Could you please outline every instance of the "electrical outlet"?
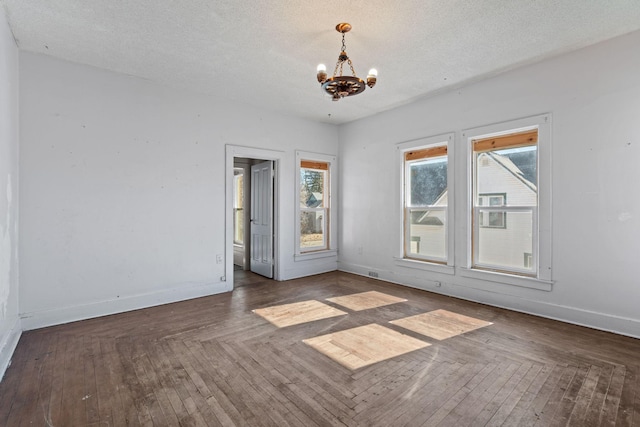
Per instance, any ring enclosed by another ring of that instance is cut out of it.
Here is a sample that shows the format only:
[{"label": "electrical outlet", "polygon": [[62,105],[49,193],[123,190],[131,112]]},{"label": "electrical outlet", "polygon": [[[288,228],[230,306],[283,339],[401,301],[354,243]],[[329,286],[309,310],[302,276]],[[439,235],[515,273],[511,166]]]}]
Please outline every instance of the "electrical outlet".
[{"label": "electrical outlet", "polygon": [[378,278],[378,274],[377,272],[369,271],[368,273],[370,277],[377,278]]},{"label": "electrical outlet", "polygon": [[216,257],[216,264],[221,264],[223,260],[223,258],[221,254],[217,254]]},{"label": "electrical outlet", "polygon": [[363,253],[363,246],[362,248],[361,246],[357,248],[357,251],[358,255],[362,255]]},{"label": "electrical outlet", "polygon": [[436,287],[441,287],[441,283],[440,281],[436,281],[435,284]]}]

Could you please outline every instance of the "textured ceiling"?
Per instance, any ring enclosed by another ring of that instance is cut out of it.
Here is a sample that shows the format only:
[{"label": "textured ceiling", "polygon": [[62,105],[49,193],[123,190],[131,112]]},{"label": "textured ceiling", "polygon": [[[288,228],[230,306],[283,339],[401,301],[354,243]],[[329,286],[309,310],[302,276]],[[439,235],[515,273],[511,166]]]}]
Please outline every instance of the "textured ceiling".
[{"label": "textured ceiling", "polygon": [[[169,85],[323,122],[342,123],[383,111],[446,88],[640,29],[640,0],[333,0],[318,2],[294,0],[0,0],[6,10],[10,26],[20,48],[147,79]],[[317,63],[324,62],[331,73],[340,49],[340,34],[335,31],[335,24],[348,21],[354,28],[346,36],[347,51],[360,78],[372,67],[379,69],[378,85],[358,96],[334,102],[322,94],[315,77]]]}]

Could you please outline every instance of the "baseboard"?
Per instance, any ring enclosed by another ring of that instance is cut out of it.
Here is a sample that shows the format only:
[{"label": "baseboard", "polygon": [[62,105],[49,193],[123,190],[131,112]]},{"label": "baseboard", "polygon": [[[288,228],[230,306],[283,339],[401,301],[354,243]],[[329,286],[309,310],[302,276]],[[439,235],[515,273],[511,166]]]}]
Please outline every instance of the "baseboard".
[{"label": "baseboard", "polygon": [[404,277],[393,272],[355,264],[340,263],[339,270],[362,276],[371,277],[370,272],[374,272],[379,280],[480,303],[577,325],[636,338],[640,338],[640,320],[623,317],[562,305],[528,299],[511,294],[505,294],[481,289],[475,286],[468,286],[452,282],[454,278],[444,276],[433,279],[424,279],[418,280],[414,277]]},{"label": "baseboard", "polygon": [[22,332],[21,320],[17,317],[13,325],[4,336],[0,342],[0,381],[2,380],[7,369],[10,365],[13,354],[16,348]]},{"label": "baseboard", "polygon": [[25,331],[82,320],[130,311],[145,308],[212,295],[233,290],[230,282],[189,284],[167,290],[89,303],[75,306],[38,311],[21,313],[21,326]]}]

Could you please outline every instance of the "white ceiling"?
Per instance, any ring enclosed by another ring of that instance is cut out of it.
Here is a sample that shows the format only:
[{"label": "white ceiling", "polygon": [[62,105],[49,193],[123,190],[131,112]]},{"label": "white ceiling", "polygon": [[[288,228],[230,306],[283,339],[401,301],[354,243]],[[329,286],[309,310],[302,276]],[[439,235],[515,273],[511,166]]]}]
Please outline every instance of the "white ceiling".
[{"label": "white ceiling", "polygon": [[[314,120],[332,123],[343,123],[380,112],[441,90],[640,29],[640,0],[328,0],[321,2],[292,0],[0,0],[5,7],[10,25],[20,48],[147,79],[157,82]],[[334,30],[338,22],[350,22],[354,28],[346,36],[347,51],[359,76],[364,77],[372,66],[379,71],[378,85],[357,96],[334,102],[322,94],[315,77],[316,65],[323,61],[331,73],[341,47],[341,35]]]}]

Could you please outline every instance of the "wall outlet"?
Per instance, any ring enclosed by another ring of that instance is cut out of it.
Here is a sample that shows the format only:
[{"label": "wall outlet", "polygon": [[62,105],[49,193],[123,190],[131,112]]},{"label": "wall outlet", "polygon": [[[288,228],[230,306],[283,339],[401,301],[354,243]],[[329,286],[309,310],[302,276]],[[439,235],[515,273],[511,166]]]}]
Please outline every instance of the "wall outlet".
[{"label": "wall outlet", "polygon": [[434,284],[435,284],[435,287],[441,287],[441,285],[442,285],[440,281],[436,281]]},{"label": "wall outlet", "polygon": [[223,260],[223,258],[221,254],[217,254],[216,257],[216,264],[221,264]]},{"label": "wall outlet", "polygon": [[362,248],[361,246],[357,248],[357,251],[358,255],[362,255],[363,253],[363,246]]},{"label": "wall outlet", "polygon": [[368,273],[370,277],[377,278],[378,278],[378,274],[377,272],[369,271]]}]

